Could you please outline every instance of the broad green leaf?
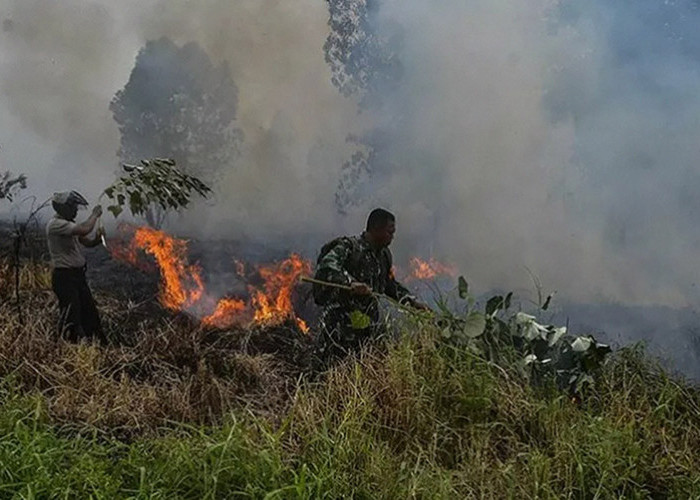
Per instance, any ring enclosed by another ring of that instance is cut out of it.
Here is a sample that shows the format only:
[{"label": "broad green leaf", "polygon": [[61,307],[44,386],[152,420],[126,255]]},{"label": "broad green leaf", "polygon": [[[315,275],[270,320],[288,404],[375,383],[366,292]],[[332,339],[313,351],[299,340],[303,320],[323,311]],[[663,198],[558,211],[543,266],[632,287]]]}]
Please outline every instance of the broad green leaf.
[{"label": "broad green leaf", "polygon": [[498,310],[502,308],[504,304],[504,300],[503,296],[498,295],[490,298],[487,302],[486,307],[486,316],[490,316],[497,312]]},{"label": "broad green leaf", "polygon": [[588,350],[592,345],[592,341],[590,338],[582,337],[577,337],[574,341],[571,346],[572,350],[576,352],[584,352]]},{"label": "broad green leaf", "polygon": [[522,312],[518,312],[515,317],[516,324],[520,325],[534,321],[536,319],[535,316],[527,314]]},{"label": "broad green leaf", "polygon": [[553,294],[550,294],[546,299],[541,309],[545,311],[549,308],[551,300],[553,296]]},{"label": "broad green leaf", "polygon": [[609,345],[595,342],[596,351],[601,355],[604,356],[612,352],[612,348]]},{"label": "broad green leaf", "polygon": [[458,281],[458,287],[459,297],[462,299],[466,299],[468,295],[468,284],[464,277],[463,276],[459,276]]},{"label": "broad green leaf", "polygon": [[551,331],[548,342],[549,347],[553,347],[561,338],[565,333],[566,335],[567,328],[565,327],[561,327],[559,328],[555,328]]},{"label": "broad green leaf", "polygon": [[362,330],[368,328],[371,324],[371,319],[369,316],[358,310],[355,310],[350,313],[350,317],[351,327],[356,330]]},{"label": "broad green leaf", "polygon": [[546,340],[548,332],[547,328],[537,323],[534,316],[520,312],[516,314],[515,321],[517,325],[521,327],[521,336],[530,341],[540,338]]},{"label": "broad green leaf", "polygon": [[529,341],[532,341],[540,337],[541,337],[541,332],[538,327],[539,325],[533,321],[529,323],[524,324],[522,330],[522,336]]},{"label": "broad green leaf", "polygon": [[524,364],[527,365],[531,364],[537,361],[537,356],[533,354],[528,354],[523,360]]},{"label": "broad green leaf", "polygon": [[467,316],[463,332],[468,338],[476,338],[483,334],[484,330],[486,326],[486,317],[482,314],[478,312],[472,312]]},{"label": "broad green leaf", "polygon": [[504,303],[503,309],[506,310],[510,308],[513,292],[509,292],[506,296]]},{"label": "broad green leaf", "polygon": [[123,209],[118,205],[112,205],[107,207],[107,210],[111,212],[116,219],[119,216]]}]

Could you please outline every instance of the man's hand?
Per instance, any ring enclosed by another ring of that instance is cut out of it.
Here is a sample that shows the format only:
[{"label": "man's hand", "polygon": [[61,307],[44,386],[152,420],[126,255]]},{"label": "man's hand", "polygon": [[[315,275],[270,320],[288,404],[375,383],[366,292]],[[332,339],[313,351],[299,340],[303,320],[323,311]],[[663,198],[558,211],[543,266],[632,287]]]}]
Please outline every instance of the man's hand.
[{"label": "man's hand", "polygon": [[371,287],[364,283],[360,282],[352,282],[350,285],[352,294],[357,295],[365,296],[373,294]]},{"label": "man's hand", "polygon": [[102,209],[101,205],[97,205],[93,208],[92,213],[92,215],[98,218],[102,215]]}]

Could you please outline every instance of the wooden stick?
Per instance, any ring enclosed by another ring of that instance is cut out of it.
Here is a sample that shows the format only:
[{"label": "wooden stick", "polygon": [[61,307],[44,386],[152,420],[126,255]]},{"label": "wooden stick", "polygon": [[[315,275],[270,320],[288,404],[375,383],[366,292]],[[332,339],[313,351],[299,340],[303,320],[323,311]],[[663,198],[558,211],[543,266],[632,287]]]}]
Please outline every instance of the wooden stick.
[{"label": "wooden stick", "polygon": [[328,287],[349,291],[353,290],[351,286],[328,282],[305,276],[302,275],[300,278],[301,281]]},{"label": "wooden stick", "polygon": [[[429,311],[419,311],[414,308],[401,303],[393,298],[381,293],[373,292],[371,295],[377,298],[384,299],[391,303],[397,307],[413,314],[418,314]],[[328,282],[301,275],[300,281],[343,290],[348,291],[352,290],[351,286]]]}]

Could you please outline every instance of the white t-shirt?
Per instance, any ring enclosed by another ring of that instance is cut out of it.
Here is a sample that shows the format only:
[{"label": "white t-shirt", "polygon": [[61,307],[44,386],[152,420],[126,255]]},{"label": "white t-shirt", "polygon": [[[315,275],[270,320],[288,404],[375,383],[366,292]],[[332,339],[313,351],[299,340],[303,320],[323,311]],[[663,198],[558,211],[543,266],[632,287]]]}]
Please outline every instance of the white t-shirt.
[{"label": "white t-shirt", "polygon": [[77,224],[59,217],[56,214],[49,222],[46,229],[49,251],[51,257],[51,261],[54,268],[78,268],[83,267],[85,263],[85,259],[80,250],[79,245],[80,245],[78,236],[74,236],[72,233]]}]

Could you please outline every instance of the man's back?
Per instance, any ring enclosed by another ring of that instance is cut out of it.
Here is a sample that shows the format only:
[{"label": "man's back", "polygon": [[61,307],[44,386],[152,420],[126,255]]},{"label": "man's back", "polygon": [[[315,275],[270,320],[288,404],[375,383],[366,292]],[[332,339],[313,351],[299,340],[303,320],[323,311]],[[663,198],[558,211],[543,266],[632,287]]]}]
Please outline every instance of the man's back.
[{"label": "man's back", "polygon": [[80,250],[79,245],[78,237],[73,235],[73,230],[76,224],[60,217],[54,216],[48,223],[46,229],[48,245],[52,263],[54,268],[79,268],[84,266],[85,260]]},{"label": "man's back", "polygon": [[[385,294],[399,301],[410,294],[402,285],[395,280],[392,269],[392,256],[388,247],[374,248],[362,235],[337,238],[324,246],[317,262],[316,278],[320,280],[347,286],[354,282],[359,282],[367,285],[376,293]],[[333,303],[363,309],[376,303],[376,298],[372,296],[354,296],[342,290],[333,289],[328,287],[324,290],[322,286],[317,288],[320,299],[316,301],[322,305]]]}]

